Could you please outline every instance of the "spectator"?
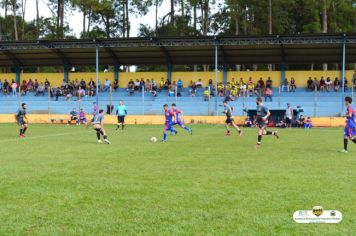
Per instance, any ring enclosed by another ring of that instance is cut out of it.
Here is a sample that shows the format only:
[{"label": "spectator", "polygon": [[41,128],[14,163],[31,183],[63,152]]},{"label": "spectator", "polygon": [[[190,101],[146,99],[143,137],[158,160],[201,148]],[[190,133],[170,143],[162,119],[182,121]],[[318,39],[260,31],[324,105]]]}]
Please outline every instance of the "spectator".
[{"label": "spectator", "polygon": [[234,98],[232,99],[235,100],[238,98],[238,90],[236,86],[234,85],[233,85],[230,90],[230,96]]},{"label": "spectator", "polygon": [[92,78],[91,78],[88,84],[89,88],[90,86],[95,87],[96,87],[96,83],[94,82]]},{"label": "spectator", "polygon": [[0,90],[1,92],[3,88],[3,84],[0,78]]},{"label": "spectator", "polygon": [[294,78],[292,77],[290,82],[290,86],[289,91],[291,92],[295,92],[296,90],[296,83]]},{"label": "spectator", "polygon": [[334,81],[334,91],[337,92],[338,92],[338,91],[340,88],[340,81],[337,76]]},{"label": "spectator", "polygon": [[80,101],[81,101],[81,98],[85,96],[86,93],[84,88],[82,87],[80,87],[77,92],[77,100]]},{"label": "spectator", "polygon": [[140,85],[140,89],[141,91],[144,90],[145,86],[145,82],[143,78],[141,78],[140,83],[139,87]]},{"label": "spectator", "polygon": [[212,79],[209,79],[208,84],[208,85],[210,92],[210,96],[213,97],[215,96],[215,85],[213,85],[213,83]]},{"label": "spectator", "polygon": [[197,88],[202,88],[203,86],[202,79],[201,81],[200,77],[196,83]]},{"label": "spectator", "polygon": [[106,80],[105,78],[103,91],[107,92],[108,91],[110,90],[111,83],[110,82],[107,78]]},{"label": "spectator", "polygon": [[34,93],[35,91],[36,93],[39,86],[39,83],[37,79],[35,79],[33,89]]},{"label": "spectator", "polygon": [[286,77],[282,83],[281,90],[281,92],[283,92],[285,88],[289,93],[289,82],[287,78]]},{"label": "spectator", "polygon": [[3,84],[3,94],[4,94],[8,95],[9,93],[9,89],[10,85],[8,81],[7,82],[6,78]]},{"label": "spectator", "polygon": [[348,87],[348,81],[346,77],[344,77],[344,91],[347,91]]},{"label": "spectator", "polygon": [[314,89],[314,83],[311,77],[310,76],[307,82],[307,90],[313,91]]},{"label": "spectator", "polygon": [[320,84],[316,77],[314,79],[314,86],[313,90],[315,91],[319,91],[320,87]]},{"label": "spectator", "polygon": [[152,90],[157,91],[158,89],[157,82],[153,79],[151,80],[152,86]]},{"label": "spectator", "polygon": [[81,87],[85,90],[87,88],[86,83],[84,79],[81,79],[80,83],[80,87]]},{"label": "spectator", "polygon": [[27,93],[28,89],[27,85],[27,81],[25,80],[23,80],[22,85],[21,83],[20,90],[21,96],[25,96]]},{"label": "spectator", "polygon": [[196,86],[195,82],[193,82],[191,81],[189,92],[191,97],[195,97],[196,91]]},{"label": "spectator", "polygon": [[224,97],[225,95],[225,88],[222,82],[219,82],[218,85],[218,92],[220,97]]},{"label": "spectator", "polygon": [[66,125],[70,125],[71,123],[71,121],[73,121],[77,122],[78,116],[78,114],[75,108],[72,108],[74,109],[70,112],[70,116],[68,120],[68,124]]},{"label": "spectator", "polygon": [[247,89],[249,94],[251,94],[248,96],[253,96],[255,93],[255,86],[253,82],[251,77],[250,77],[247,85]]},{"label": "spectator", "polygon": [[27,87],[29,92],[33,92],[34,91],[33,84],[34,86],[32,79],[29,79],[28,84],[27,82]]},{"label": "spectator", "polygon": [[58,101],[58,98],[61,96],[63,96],[63,92],[61,88],[59,87],[57,87],[55,94],[55,100]]},{"label": "spectator", "polygon": [[271,88],[269,87],[268,86],[265,90],[264,94],[265,100],[266,103],[267,101],[267,97],[270,101],[271,103],[272,101],[272,96],[273,92]]},{"label": "spectator", "polygon": [[159,82],[158,87],[159,87],[159,91],[163,90],[165,85],[165,84],[163,76]]},{"label": "spectator", "polygon": [[306,117],[308,118],[305,120],[304,128],[309,129],[313,127],[312,125],[312,121],[310,117]]},{"label": "spectator", "polygon": [[37,88],[35,95],[36,96],[40,95],[41,93],[44,97],[45,93],[45,87],[43,83],[41,82]]},{"label": "spectator", "polygon": [[13,96],[17,96],[17,90],[18,86],[16,82],[13,80],[12,79],[11,88],[12,94]]},{"label": "spectator", "polygon": [[129,94],[129,95],[133,95],[135,87],[135,84],[133,80],[131,78],[130,81],[129,80],[127,90]]},{"label": "spectator", "polygon": [[209,87],[206,87],[204,93],[204,101],[209,101],[210,99],[210,92]]},{"label": "spectator", "polygon": [[305,123],[305,117],[302,115],[300,115],[299,119],[297,121],[297,125],[299,128],[303,128]]},{"label": "spectator", "polygon": [[293,116],[293,109],[288,102],[287,107],[285,113],[286,127],[291,128],[292,124]]},{"label": "spectator", "polygon": [[170,85],[168,91],[168,96],[171,97],[175,97],[175,86],[174,85]]},{"label": "spectator", "polygon": [[88,96],[92,97],[95,96],[96,92],[96,87],[91,85],[90,84],[88,91]]},{"label": "spectator", "polygon": [[266,88],[268,88],[272,89],[272,84],[273,82],[269,76],[266,82]]},{"label": "spectator", "polygon": [[177,84],[178,92],[180,89],[180,92],[183,88],[183,82],[179,77]]},{"label": "spectator", "polygon": [[239,82],[235,85],[240,86],[242,84],[246,84],[243,79],[244,78],[240,78]]},{"label": "spectator", "polygon": [[244,127],[249,127],[249,128],[253,127],[253,124],[249,116],[245,119],[244,123]]},{"label": "spectator", "polygon": [[332,85],[332,81],[331,81],[330,77],[327,77],[327,78],[325,82],[327,92],[330,92],[331,90]]},{"label": "spectator", "polygon": [[140,89],[140,82],[137,78],[136,81],[134,83],[134,90],[137,91]]},{"label": "spectator", "polygon": [[238,95],[245,97],[247,97],[247,93],[248,89],[247,91],[247,85],[245,83],[241,83],[239,88],[239,92],[240,94]]},{"label": "spectator", "polygon": [[118,87],[119,89],[119,84],[118,80],[114,80],[113,87],[114,91],[117,91]]},{"label": "spectator", "polygon": [[45,79],[44,85],[45,87],[46,92],[50,86],[50,81],[49,83],[48,79]]},{"label": "spectator", "polygon": [[319,84],[319,89],[322,93],[326,88],[326,84],[325,81],[323,77],[321,77]]},{"label": "spectator", "polygon": [[258,80],[257,84],[261,91],[264,89],[265,85],[264,81],[263,81],[262,77]]}]

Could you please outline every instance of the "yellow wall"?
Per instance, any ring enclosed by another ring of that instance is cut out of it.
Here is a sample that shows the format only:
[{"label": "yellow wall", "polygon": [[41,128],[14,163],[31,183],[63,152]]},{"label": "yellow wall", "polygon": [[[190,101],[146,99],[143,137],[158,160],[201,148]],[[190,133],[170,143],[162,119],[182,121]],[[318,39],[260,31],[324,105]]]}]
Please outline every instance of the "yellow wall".
[{"label": "yellow wall", "polygon": [[[224,124],[225,118],[224,116],[185,116],[184,119],[187,124]],[[162,125],[164,122],[164,117],[151,115],[152,116],[127,116],[127,119],[124,121],[128,124],[149,124]],[[319,118],[312,118],[313,125],[317,127],[340,127],[344,126],[345,118],[339,117],[323,117]],[[47,115],[43,114],[35,115],[28,115],[30,123],[50,123],[50,118],[64,119],[68,119],[70,115],[61,114],[63,115]],[[9,123],[14,122],[14,115],[0,115],[0,123]],[[117,120],[117,117],[113,115],[107,115],[104,123],[111,124],[116,124]],[[241,124],[244,122],[245,117],[240,116],[235,118],[236,123]],[[87,117],[90,118],[90,116]]]},{"label": "yellow wall", "polygon": [[[228,81],[231,81],[233,77],[238,82],[242,77],[246,83],[251,76],[255,84],[261,76],[266,81],[268,77],[271,77],[274,87],[280,86],[281,71],[234,71],[232,72],[228,72],[227,77]],[[319,80],[322,76],[325,78],[330,76],[332,80],[336,77],[341,78],[341,71],[286,71],[286,77],[290,80],[293,76],[296,81],[297,86],[306,86],[306,82],[309,77],[317,77]],[[167,72],[119,72],[119,87],[126,87],[130,79],[134,80],[143,78],[146,82],[147,79],[154,79],[158,82],[162,77],[165,81],[167,77]],[[191,80],[198,81],[198,79],[202,79],[204,85],[207,85],[209,79],[215,80],[215,72],[172,72],[172,81],[178,81],[181,77],[185,87],[189,84]],[[63,73],[21,73],[21,80],[38,79],[39,81],[43,81],[47,78],[49,79],[52,85],[57,86],[61,85],[64,77]],[[94,81],[96,78],[96,73],[69,73],[69,80],[76,80],[80,81],[82,79],[89,81],[91,77]],[[104,73],[102,71],[99,75],[100,84],[103,84],[104,80],[109,79],[112,83],[115,77],[113,72]],[[0,79],[6,79],[10,80],[15,79],[15,74],[11,73],[4,74],[0,74]],[[348,70],[345,74],[350,84],[354,71]],[[218,81],[223,81],[223,72],[218,72]]]},{"label": "yellow wall", "polygon": [[0,79],[3,83],[5,79],[6,80],[9,82],[11,82],[11,81],[16,79],[16,75],[13,73],[0,73]]}]

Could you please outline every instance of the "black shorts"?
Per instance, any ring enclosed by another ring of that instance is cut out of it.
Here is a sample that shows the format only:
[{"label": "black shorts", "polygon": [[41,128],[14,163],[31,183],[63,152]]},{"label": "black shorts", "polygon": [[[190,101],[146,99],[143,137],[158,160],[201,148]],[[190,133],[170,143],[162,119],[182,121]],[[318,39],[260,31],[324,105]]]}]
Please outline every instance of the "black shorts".
[{"label": "black shorts", "polygon": [[286,124],[291,124],[292,123],[292,119],[291,119],[287,117],[286,118]]},{"label": "black shorts", "polygon": [[258,127],[261,129],[265,129],[266,127],[266,122],[265,122],[261,119],[257,119],[257,123],[256,121]]},{"label": "black shorts", "polygon": [[70,119],[71,121],[76,120],[79,118],[77,117],[71,117]]},{"label": "black shorts", "polygon": [[234,118],[230,117],[227,117],[226,121],[224,122],[227,124],[232,124],[234,122]]},{"label": "black shorts", "polygon": [[118,116],[118,123],[124,123],[125,121],[125,116]]},{"label": "black shorts", "polygon": [[25,120],[21,119],[19,120],[17,120],[17,124],[21,126],[27,124]]}]

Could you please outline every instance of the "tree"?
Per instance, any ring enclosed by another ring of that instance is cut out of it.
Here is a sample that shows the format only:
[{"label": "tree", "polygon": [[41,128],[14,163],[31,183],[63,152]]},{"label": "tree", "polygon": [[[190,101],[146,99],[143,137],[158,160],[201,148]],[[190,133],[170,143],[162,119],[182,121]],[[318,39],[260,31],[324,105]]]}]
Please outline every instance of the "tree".
[{"label": "tree", "polygon": [[17,42],[18,38],[18,34],[17,21],[17,13],[16,15],[17,9],[17,0],[11,0],[11,4],[13,13],[13,21],[14,33],[15,39]]}]

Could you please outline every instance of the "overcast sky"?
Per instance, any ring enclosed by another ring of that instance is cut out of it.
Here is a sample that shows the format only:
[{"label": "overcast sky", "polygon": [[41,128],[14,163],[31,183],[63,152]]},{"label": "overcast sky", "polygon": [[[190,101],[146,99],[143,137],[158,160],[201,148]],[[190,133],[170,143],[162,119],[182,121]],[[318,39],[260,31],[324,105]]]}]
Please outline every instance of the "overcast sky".
[{"label": "overcast sky", "polygon": [[[131,29],[130,36],[137,36],[139,24],[142,23],[148,24],[152,27],[154,27],[155,21],[155,9],[156,8],[152,7],[147,15],[139,18],[136,18],[133,14],[131,17]],[[77,12],[78,13],[72,14],[66,13],[65,15],[67,23],[70,22],[70,28],[72,28],[75,35],[79,36],[79,35],[82,30],[82,14]],[[27,0],[26,15],[26,20],[32,20],[36,18],[36,9],[35,0]],[[170,10],[170,0],[163,0],[163,3],[159,9],[158,13],[160,18],[167,14]],[[40,0],[40,15],[43,16],[48,17],[52,14],[46,3],[48,0]],[[217,0],[217,3],[224,1],[222,0]],[[212,13],[216,11],[213,6]],[[4,13],[2,10],[1,14],[3,15]]]}]

